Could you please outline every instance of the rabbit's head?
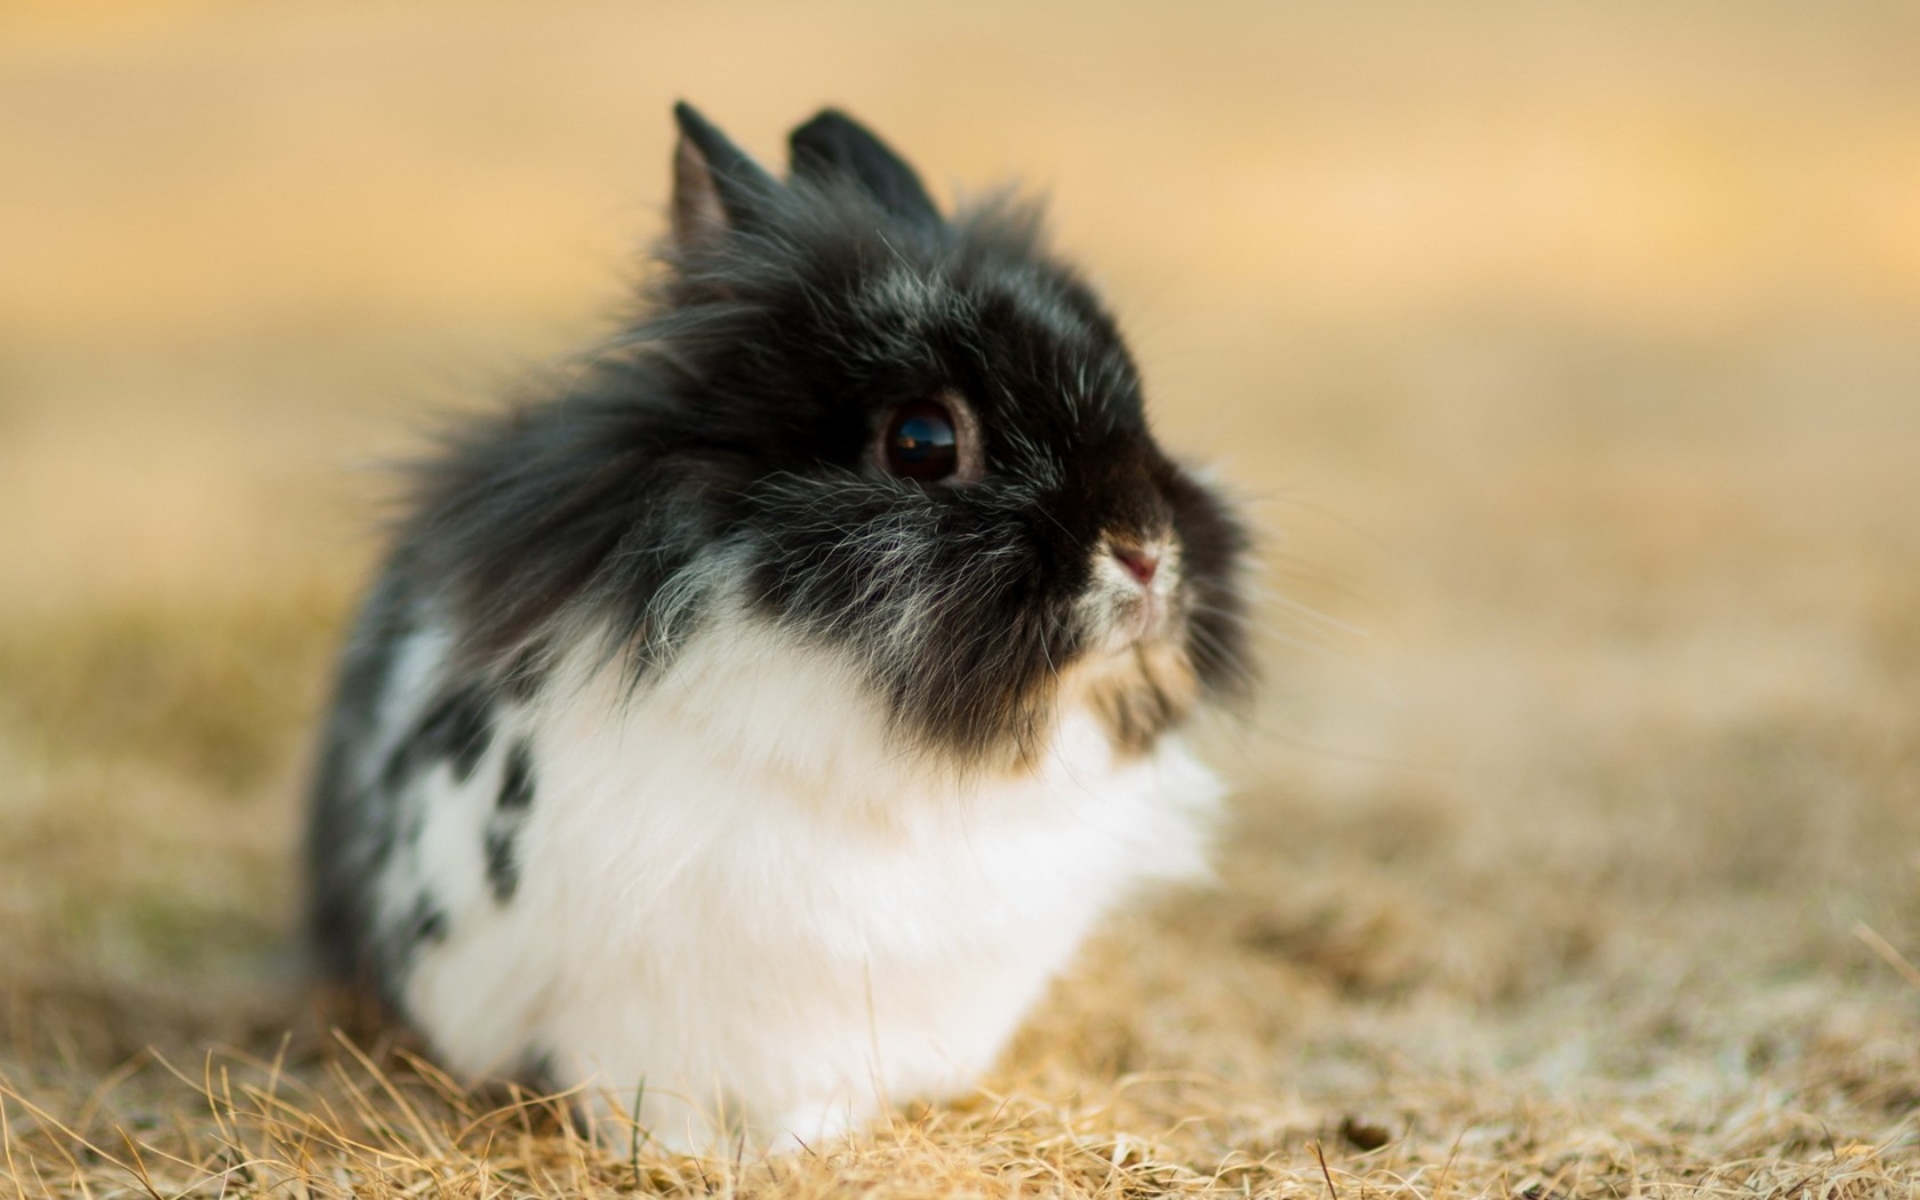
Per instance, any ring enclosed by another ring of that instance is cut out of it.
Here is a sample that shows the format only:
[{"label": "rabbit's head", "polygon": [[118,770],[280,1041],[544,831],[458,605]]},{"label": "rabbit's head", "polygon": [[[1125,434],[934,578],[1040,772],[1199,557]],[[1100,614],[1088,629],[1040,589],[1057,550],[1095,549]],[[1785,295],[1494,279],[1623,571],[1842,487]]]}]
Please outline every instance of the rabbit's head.
[{"label": "rabbit's head", "polygon": [[1034,209],[1002,201],[945,217],[911,168],[868,131],[837,112],[823,112],[791,134],[791,177],[779,181],[683,104],[668,236],[650,306],[571,404],[569,422],[533,414],[509,461],[471,465],[467,479],[527,478],[524,507],[538,499],[545,519],[515,524],[513,503],[499,489],[476,501],[501,517],[461,516],[496,568],[470,589],[482,620],[519,642],[576,603],[629,608],[625,629],[641,643],[666,626],[663,597],[700,615],[682,574],[717,563],[753,617],[847,659],[864,675],[905,739],[961,763],[1021,762],[1039,750],[1059,713],[1076,704],[1096,713],[1122,751],[1141,751],[1203,700],[1231,693],[1246,675],[1240,571],[1247,538],[1223,499],[1164,453],[1148,428],[1137,369],[1113,321],[1084,282],[1045,251]]}]

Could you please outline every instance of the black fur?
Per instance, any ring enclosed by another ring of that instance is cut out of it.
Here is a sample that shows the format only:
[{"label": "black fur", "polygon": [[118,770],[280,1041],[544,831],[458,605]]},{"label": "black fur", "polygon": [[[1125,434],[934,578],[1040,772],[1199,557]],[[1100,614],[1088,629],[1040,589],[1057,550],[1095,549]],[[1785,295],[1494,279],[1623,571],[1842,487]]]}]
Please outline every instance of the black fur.
[{"label": "black fur", "polygon": [[[1100,539],[1174,531],[1182,546],[1184,654],[1204,696],[1225,696],[1247,677],[1239,572],[1247,538],[1222,500],[1164,455],[1148,429],[1138,372],[1112,320],[1084,282],[1044,249],[1034,208],[999,201],[944,219],[915,172],[866,129],[829,110],[792,133],[792,176],[782,184],[682,104],[673,229],[643,315],[548,396],[469,425],[419,471],[396,553],[347,658],[315,803],[316,932],[335,948],[366,923],[336,842],[378,823],[386,798],[356,794],[335,759],[369,737],[362,720],[416,596],[450,617],[469,707],[423,723],[418,741],[441,756],[484,743],[489,697],[525,701],[539,689],[551,653],[590,633],[601,635],[640,680],[733,597],[796,634],[851,654],[865,667],[905,743],[964,766],[1016,756],[1045,731],[1054,681],[1087,650],[1078,608]],[[985,476],[968,484],[928,485],[888,477],[870,451],[894,406],[956,393],[979,415]],[[1145,740],[1185,714],[1185,707],[1164,695],[1128,707]],[[494,875],[495,894],[511,895],[517,871],[509,838]],[[693,598],[670,610],[661,597]]]},{"label": "black fur", "polygon": [[465,783],[486,753],[492,739],[492,697],[489,689],[473,682],[449,691],[427,710],[414,733],[392,752],[382,776],[383,788],[398,794],[421,771],[442,760],[449,763],[456,783]]},{"label": "black fur", "polygon": [[437,943],[444,940],[448,931],[448,922],[446,914],[429,895],[423,894],[416,898],[399,940],[402,949],[409,950],[422,943]]},{"label": "black fur", "polygon": [[388,687],[394,649],[414,631],[411,601],[397,561],[369,596],[342,657],[330,718],[323,734],[313,786],[306,844],[310,894],[309,927],[325,973],[335,979],[370,982],[370,880],[391,852],[398,827],[397,810],[388,792],[361,784],[361,761],[379,734],[376,722],[381,699]]},{"label": "black fur", "polygon": [[495,900],[502,904],[509,902],[517,891],[521,869],[516,854],[516,838],[534,801],[535,782],[530,743],[523,739],[513,745],[507,755],[494,811],[485,830],[483,846],[487,880]]}]

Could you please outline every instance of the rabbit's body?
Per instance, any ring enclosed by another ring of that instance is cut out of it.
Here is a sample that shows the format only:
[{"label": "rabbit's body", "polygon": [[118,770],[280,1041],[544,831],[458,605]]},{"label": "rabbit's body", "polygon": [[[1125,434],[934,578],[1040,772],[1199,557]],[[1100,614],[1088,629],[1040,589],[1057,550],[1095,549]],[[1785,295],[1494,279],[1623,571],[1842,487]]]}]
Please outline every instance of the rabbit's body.
[{"label": "rabbit's body", "polygon": [[422,467],[414,511],[349,643],[317,780],[310,837],[316,940],[332,975],[375,989],[461,1075],[522,1077],[631,1110],[663,1144],[688,1148],[815,1139],[863,1120],[887,1102],[952,1094],[979,1076],[1097,919],[1150,881],[1199,874],[1218,787],[1173,733],[1191,709],[1240,679],[1239,527],[1211,491],[1162,456],[1146,431],[1131,362],[1090,292],[1039,252],[1030,220],[1002,211],[946,224],[907,167],[857,125],[827,113],[794,134],[795,179],[779,184],[684,108],[672,241],[659,310],[549,401],[473,424],[443,458]]},{"label": "rabbit's body", "polygon": [[1207,820],[1219,792],[1210,775],[1171,739],[1150,755],[1119,758],[1090,714],[1064,719],[1035,770],[1010,779],[942,781],[897,752],[884,715],[833,659],[751,623],[693,637],[658,683],[630,698],[619,673],[584,662],[561,668],[529,702],[499,697],[470,713],[464,743],[432,733],[434,705],[461,688],[448,674],[445,635],[427,626],[394,646],[392,679],[378,705],[395,741],[373,740],[357,769],[370,783],[397,758],[410,764],[393,802],[398,836],[374,874],[373,939],[393,957],[393,1002],[431,1035],[448,1065],[467,1076],[532,1075],[547,1085],[607,1089],[640,1120],[666,1146],[724,1145],[731,1126],[763,1145],[791,1137],[808,1143],[869,1116],[888,1099],[947,1096],[979,1077],[1096,919],[1149,878],[1199,873]]}]

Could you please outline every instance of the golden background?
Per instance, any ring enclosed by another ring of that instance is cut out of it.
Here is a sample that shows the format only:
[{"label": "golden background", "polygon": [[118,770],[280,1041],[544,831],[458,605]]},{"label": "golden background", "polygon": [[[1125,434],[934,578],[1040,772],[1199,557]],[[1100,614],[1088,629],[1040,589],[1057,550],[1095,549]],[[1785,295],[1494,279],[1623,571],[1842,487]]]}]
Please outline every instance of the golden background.
[{"label": "golden background", "polygon": [[[1900,3],[1334,3],[727,3],[13,4],[0,12],[0,1090],[17,1142],[65,1178],[42,1123],[181,1104],[154,1067],[82,1107],[113,1066],[151,1043],[195,1065],[209,1043],[256,1050],[305,1018],[293,943],[300,775],[333,644],[375,552],[390,459],[418,448],[437,413],[488,404],[532,368],[606,330],[663,219],[672,100],[685,97],[770,163],[791,126],[831,102],[873,124],[950,200],[1015,180],[1050,194],[1058,245],[1099,282],[1134,338],[1164,441],[1240,490],[1264,534],[1267,691],[1256,713],[1212,737],[1242,799],[1219,889],[1118,921],[1047,1007],[995,1086],[1027,1098],[1080,1137],[1143,1137],[1226,1189],[1322,1185],[1305,1145],[1327,1140],[1343,1179],[1430,1195],[1442,1163],[1469,1189],[1657,1186],[1785,1187],[1801,1162],[1874,1189],[1912,1186],[1920,1083],[1920,944],[1920,8]],[[934,1139],[966,1187],[1003,1191],[1014,1176],[973,1166],[1032,1133],[969,1125]],[[1368,1157],[1333,1132],[1363,1110],[1395,1139]],[[1053,1186],[1099,1191],[1063,1166]],[[1267,1173],[1229,1178],[1234,1153]]]}]

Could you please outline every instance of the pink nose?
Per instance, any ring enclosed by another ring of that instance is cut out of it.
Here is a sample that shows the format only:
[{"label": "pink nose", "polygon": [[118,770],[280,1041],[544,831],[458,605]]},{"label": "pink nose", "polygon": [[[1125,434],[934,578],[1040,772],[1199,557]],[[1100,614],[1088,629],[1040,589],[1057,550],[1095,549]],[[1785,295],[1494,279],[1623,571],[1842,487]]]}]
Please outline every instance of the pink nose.
[{"label": "pink nose", "polygon": [[1155,553],[1115,546],[1112,551],[1113,556],[1142,587],[1150,586],[1156,574],[1160,557]]}]

